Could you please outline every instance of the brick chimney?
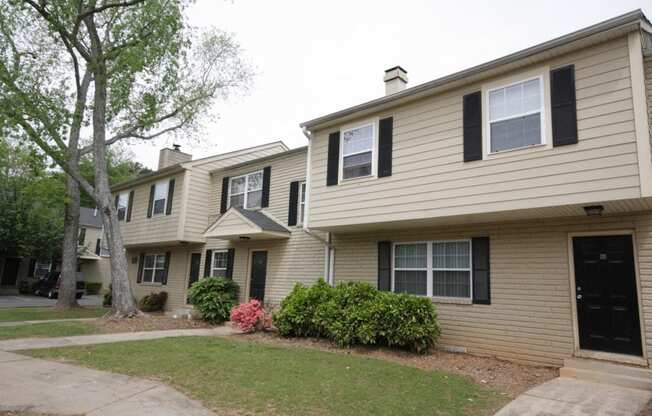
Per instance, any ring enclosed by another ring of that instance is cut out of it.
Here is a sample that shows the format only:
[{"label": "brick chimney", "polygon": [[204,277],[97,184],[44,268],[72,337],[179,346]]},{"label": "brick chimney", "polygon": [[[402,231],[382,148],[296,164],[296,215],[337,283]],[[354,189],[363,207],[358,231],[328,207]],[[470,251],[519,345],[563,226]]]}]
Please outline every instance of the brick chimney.
[{"label": "brick chimney", "polygon": [[158,170],[180,163],[190,161],[192,160],[192,155],[180,151],[180,145],[173,144],[173,148],[164,148],[160,150],[159,161],[158,166]]},{"label": "brick chimney", "polygon": [[404,90],[406,88],[408,81],[407,75],[407,71],[399,66],[397,66],[386,70],[384,78],[386,95],[390,95]]}]

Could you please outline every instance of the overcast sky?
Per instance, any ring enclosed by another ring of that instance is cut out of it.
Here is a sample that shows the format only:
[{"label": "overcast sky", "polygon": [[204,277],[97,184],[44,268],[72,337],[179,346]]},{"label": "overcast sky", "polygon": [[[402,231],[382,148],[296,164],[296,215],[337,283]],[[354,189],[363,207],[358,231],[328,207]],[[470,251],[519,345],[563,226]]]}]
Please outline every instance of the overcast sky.
[{"label": "overcast sky", "polygon": [[[190,23],[196,26],[213,26],[235,34],[247,58],[255,67],[257,74],[252,89],[247,95],[219,103],[216,109],[220,118],[206,129],[208,134],[199,143],[181,142],[182,148],[197,158],[282,139],[290,148],[307,145],[298,123],[384,95],[383,73],[385,69],[401,64],[408,72],[410,87],[505,55],[638,8],[652,18],[652,6],[649,0],[589,1],[550,0],[543,2],[521,1],[428,1],[342,0],[306,1],[198,0],[191,10]],[[152,168],[156,167],[159,149],[173,142],[162,138],[154,143],[131,145],[137,160]]]}]

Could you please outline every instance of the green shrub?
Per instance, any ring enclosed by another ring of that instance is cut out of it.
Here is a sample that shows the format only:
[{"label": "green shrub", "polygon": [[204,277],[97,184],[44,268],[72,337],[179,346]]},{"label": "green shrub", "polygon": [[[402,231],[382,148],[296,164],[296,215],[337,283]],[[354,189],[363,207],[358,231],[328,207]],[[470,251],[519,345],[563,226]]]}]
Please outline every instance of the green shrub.
[{"label": "green shrub", "polygon": [[208,277],[200,280],[191,286],[188,292],[188,300],[192,304],[201,312],[203,319],[209,322],[217,324],[221,324],[229,319],[231,309],[237,304],[238,285],[230,279],[218,277]]},{"label": "green shrub", "polygon": [[332,289],[323,279],[319,279],[315,285],[307,287],[299,283],[295,285],[292,291],[281,303],[281,308],[273,316],[273,321],[280,334],[284,336],[311,337],[325,336],[324,329],[315,318],[315,313],[318,306],[328,301],[332,295]]},{"label": "green shrub", "polygon": [[103,301],[103,306],[107,307],[112,306],[112,284],[109,284],[108,292],[104,294]]},{"label": "green shrub", "polygon": [[87,283],[86,284],[86,294],[90,295],[94,295],[99,294],[102,287],[102,283],[94,282],[89,282]]},{"label": "green shrub", "polygon": [[369,284],[353,282],[340,284],[334,289],[321,279],[313,286],[308,288],[298,283],[291,293],[282,301],[280,310],[274,314],[274,323],[282,336],[315,337],[327,337],[342,346],[377,344],[405,348],[421,353],[426,352],[433,347],[440,333],[434,306],[428,298],[378,291]]},{"label": "green shrub", "polygon": [[158,293],[154,292],[141,298],[138,304],[140,310],[144,312],[150,312],[161,311],[163,310],[168,297],[168,292],[162,291]]}]

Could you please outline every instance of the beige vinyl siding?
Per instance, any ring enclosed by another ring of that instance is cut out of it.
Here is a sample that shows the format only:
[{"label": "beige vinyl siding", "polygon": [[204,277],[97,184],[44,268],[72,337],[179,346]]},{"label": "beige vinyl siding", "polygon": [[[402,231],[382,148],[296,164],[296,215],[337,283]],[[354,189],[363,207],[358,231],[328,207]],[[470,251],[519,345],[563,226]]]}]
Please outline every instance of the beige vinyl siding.
[{"label": "beige vinyl siding", "polygon": [[[173,311],[176,309],[186,307],[186,290],[188,278],[191,253],[200,252],[200,248],[193,249],[186,247],[158,247],[156,248],[146,248],[127,250],[128,270],[128,275],[133,287],[135,291],[136,298],[140,299],[144,296],[154,292],[166,291],[168,294],[168,299],[165,306],[166,311]],[[150,283],[137,284],[138,264],[140,253],[153,254],[164,254],[167,252],[171,253],[167,284],[165,285]]]},{"label": "beige vinyl siding", "polygon": [[[178,240],[178,225],[181,217],[182,197],[182,191],[184,187],[185,172],[176,174],[143,184],[121,192],[128,192],[132,189],[134,190],[134,198],[130,223],[125,220],[120,222],[120,227],[124,243],[127,246],[138,244],[153,244]],[[170,215],[153,215],[150,219],[147,216],[150,192],[151,185],[160,181],[168,183],[173,177],[175,180],[175,185],[172,206],[172,211]]]},{"label": "beige vinyl siding", "polygon": [[644,59],[645,88],[647,101],[647,108],[649,124],[650,132],[650,139],[652,142],[652,54]]},{"label": "beige vinyl siding", "polygon": [[[640,197],[640,190],[627,38],[623,37],[514,72],[509,76],[530,73],[547,75],[551,68],[574,64],[576,78],[579,144],[552,148],[549,122],[545,123],[548,145],[491,155],[484,160],[463,163],[462,98],[464,94],[478,90],[495,79],[414,102],[376,115],[376,117],[394,116],[393,147],[393,176],[384,178],[369,178],[347,181],[334,186],[326,187],[326,174],[328,135],[338,127],[316,132],[312,145],[312,161],[309,224],[313,228],[384,222],[523,209]],[[549,82],[544,82],[545,95],[549,96]]]},{"label": "beige vinyl siding", "polygon": [[464,347],[471,353],[488,355],[535,364],[561,365],[564,358],[572,356],[574,349],[573,325],[568,250],[568,233],[607,230],[634,230],[642,294],[641,304],[644,312],[642,320],[646,329],[643,335],[648,356],[652,355],[652,213],[642,213],[622,216],[588,217],[444,227],[346,235],[335,234],[335,282],[348,281],[367,281],[375,286],[377,282],[377,242],[389,240],[393,242],[468,238],[488,235],[490,239],[491,305],[456,304],[435,302],[442,330],[440,345],[451,347]]},{"label": "beige vinyl siding", "polygon": [[207,196],[212,195],[211,176],[210,171],[222,168],[226,166],[238,164],[279,153],[282,149],[278,146],[274,146],[268,148],[231,157],[227,159],[211,161],[207,163],[198,163],[191,168],[190,187],[188,191],[186,211],[184,218],[183,231],[183,235],[182,239],[188,241],[203,241],[203,234],[209,226],[209,214],[219,209],[219,201],[217,206],[214,205],[214,199]]}]

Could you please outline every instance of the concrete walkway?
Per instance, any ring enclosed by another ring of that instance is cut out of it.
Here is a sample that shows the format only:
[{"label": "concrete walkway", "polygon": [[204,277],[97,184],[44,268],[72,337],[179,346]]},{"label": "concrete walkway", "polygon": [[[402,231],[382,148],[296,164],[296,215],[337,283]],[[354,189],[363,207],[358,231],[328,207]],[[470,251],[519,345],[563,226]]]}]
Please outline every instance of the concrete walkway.
[{"label": "concrete walkway", "polygon": [[[32,307],[40,307],[55,306],[57,301],[56,299],[49,299],[45,297],[41,297],[32,295],[0,295],[0,308]],[[78,302],[80,306],[102,306],[103,296],[101,295],[84,295]]]},{"label": "concrete walkway", "polygon": [[224,336],[237,334],[241,332],[228,326],[222,326],[217,328],[197,329],[189,329],[167,330],[135,332],[94,335],[77,336],[50,338],[37,338],[15,339],[0,341],[0,351],[15,351],[31,349],[39,349],[61,347],[87,345],[111,343],[117,342],[147,340],[175,337],[190,336]]},{"label": "concrete walkway", "polygon": [[521,395],[498,412],[495,416],[634,416],[638,414],[652,397],[652,392],[584,381],[567,378],[558,378],[535,387]]},{"label": "concrete walkway", "polygon": [[66,319],[39,320],[19,321],[12,321],[0,322],[0,328],[5,327],[11,327],[28,325],[43,324],[51,323],[72,322],[96,321],[99,318],[68,318]]},{"label": "concrete walkway", "polygon": [[0,411],[27,411],[67,415],[104,416],[140,416],[145,415],[168,416],[209,416],[214,415],[198,403],[175,390],[159,382],[141,379],[59,363],[36,359],[0,351]]}]

